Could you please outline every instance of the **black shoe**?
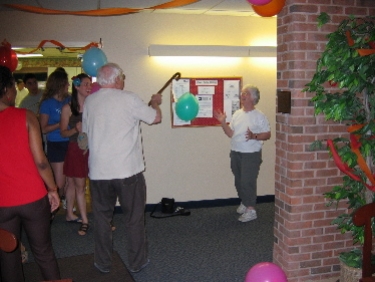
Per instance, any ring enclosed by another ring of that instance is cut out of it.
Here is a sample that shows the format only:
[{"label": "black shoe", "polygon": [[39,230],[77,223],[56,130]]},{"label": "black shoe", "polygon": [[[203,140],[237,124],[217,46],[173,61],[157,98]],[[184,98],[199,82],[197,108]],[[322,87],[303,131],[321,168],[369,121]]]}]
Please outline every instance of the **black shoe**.
[{"label": "black shoe", "polygon": [[108,273],[111,271],[107,269],[105,269],[101,267],[95,262],[94,261],[94,266],[102,273]]},{"label": "black shoe", "polygon": [[59,209],[58,207],[56,210],[51,213],[50,222],[51,224],[52,222],[55,217],[55,216],[57,213]]},{"label": "black shoe", "polygon": [[150,263],[150,259],[148,259],[146,263],[141,266],[140,268],[134,269],[130,269],[128,270],[132,273],[137,273],[141,271],[143,269]]}]

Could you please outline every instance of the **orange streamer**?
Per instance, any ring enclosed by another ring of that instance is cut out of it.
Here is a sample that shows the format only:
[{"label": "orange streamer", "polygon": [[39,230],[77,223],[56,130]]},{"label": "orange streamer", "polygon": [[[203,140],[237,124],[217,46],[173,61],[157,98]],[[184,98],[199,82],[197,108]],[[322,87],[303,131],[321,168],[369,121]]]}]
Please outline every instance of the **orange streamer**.
[{"label": "orange streamer", "polygon": [[71,11],[59,10],[47,9],[39,7],[17,4],[3,4],[6,6],[18,10],[29,12],[42,14],[59,15],[69,15],[92,16],[109,16],[124,15],[139,12],[143,10],[156,9],[162,9],[173,8],[183,6],[194,3],[200,0],[174,0],[169,2],[147,8],[109,8],[93,10],[79,11]]},{"label": "orange streamer", "polygon": [[357,53],[358,52],[360,56],[365,56],[375,54],[375,49],[357,49]]},{"label": "orange streamer", "polygon": [[92,47],[98,47],[100,43],[96,43],[92,42],[85,46],[81,48],[72,48],[66,47],[62,44],[59,42],[55,40],[44,40],[40,42],[40,43],[36,48],[28,52],[19,51],[15,50],[16,53],[19,54],[30,54],[35,52],[39,49],[43,47],[48,42],[53,44],[64,49],[67,49],[68,51],[72,51],[74,52],[84,50],[86,50]]},{"label": "orange streamer", "polygon": [[349,46],[353,46],[354,45],[354,41],[351,36],[351,34],[349,30],[346,31],[346,35],[347,41]]},{"label": "orange streamer", "polygon": [[373,185],[369,185],[366,183],[364,183],[369,190],[375,191],[375,179],[365,160],[360,152],[361,142],[360,144],[358,135],[352,134],[352,132],[354,132],[360,129],[365,125],[363,124],[356,124],[358,125],[353,125],[349,127],[347,131],[350,133],[351,149],[356,155],[357,157],[357,162],[362,171],[363,171],[371,183]]},{"label": "orange streamer", "polygon": [[351,133],[357,131],[365,126],[363,125],[365,124],[355,124],[350,126],[349,126],[347,130],[350,134]]},{"label": "orange streamer", "polygon": [[104,16],[121,15],[138,12],[138,11],[142,9],[119,8],[111,8],[94,10],[80,11],[70,11],[58,10],[48,9],[37,7],[27,5],[15,4],[4,4],[4,5],[14,9],[33,13],[45,14],[54,15],[69,15],[92,16]]}]

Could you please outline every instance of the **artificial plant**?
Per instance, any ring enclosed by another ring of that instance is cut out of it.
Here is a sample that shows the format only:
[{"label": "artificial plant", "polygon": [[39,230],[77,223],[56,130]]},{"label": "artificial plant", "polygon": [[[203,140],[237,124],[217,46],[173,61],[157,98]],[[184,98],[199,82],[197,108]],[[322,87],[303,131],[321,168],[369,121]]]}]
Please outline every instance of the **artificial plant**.
[{"label": "artificial plant", "polygon": [[[326,120],[338,122],[347,126],[348,133],[329,140],[324,144],[321,139],[311,144],[311,149],[317,149],[328,148],[337,166],[344,174],[342,184],[334,186],[331,191],[324,194],[328,201],[327,205],[331,205],[342,200],[347,200],[348,206],[347,212],[341,214],[331,223],[337,225],[341,233],[352,232],[353,244],[363,244],[364,237],[363,228],[355,226],[352,221],[352,214],[360,207],[375,200],[374,196],[375,186],[374,166],[375,146],[375,88],[374,84],[375,78],[375,17],[368,17],[358,18],[351,16],[339,23],[337,30],[327,35],[328,41],[326,47],[317,62],[316,72],[304,90],[316,93],[312,99],[316,116],[320,114],[324,115]],[[340,255],[340,259],[351,266],[360,267],[357,251]],[[330,16],[323,12],[318,18],[318,26],[320,27],[330,21]]]}]

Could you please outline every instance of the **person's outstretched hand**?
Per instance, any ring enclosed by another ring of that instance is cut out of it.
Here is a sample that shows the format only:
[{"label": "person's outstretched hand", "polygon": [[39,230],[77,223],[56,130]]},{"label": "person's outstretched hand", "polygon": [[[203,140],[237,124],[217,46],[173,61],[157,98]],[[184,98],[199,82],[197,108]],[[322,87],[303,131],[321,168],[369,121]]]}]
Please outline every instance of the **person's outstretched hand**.
[{"label": "person's outstretched hand", "polygon": [[213,115],[214,113],[214,118],[216,119],[221,123],[225,122],[226,120],[226,116],[225,112],[223,112],[220,110],[214,110]]}]

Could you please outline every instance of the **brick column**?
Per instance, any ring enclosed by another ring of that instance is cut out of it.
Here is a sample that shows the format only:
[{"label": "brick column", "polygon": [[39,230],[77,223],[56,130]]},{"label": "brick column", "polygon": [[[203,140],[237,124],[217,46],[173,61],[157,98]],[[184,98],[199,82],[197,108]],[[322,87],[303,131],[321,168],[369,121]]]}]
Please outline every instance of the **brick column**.
[{"label": "brick column", "polygon": [[[343,251],[353,246],[350,234],[342,235],[330,222],[347,207],[344,202],[337,211],[335,207],[326,207],[323,194],[337,184],[341,183],[342,176],[326,151],[310,151],[309,146],[314,140],[331,138],[345,133],[345,128],[337,123],[326,122],[322,116],[314,116],[314,110],[310,100],[314,93],[306,93],[301,91],[312,78],[316,68],[316,62],[324,49],[327,41],[326,35],[337,29],[338,24],[349,15],[362,16],[375,14],[375,2],[368,0],[287,0],[282,12],[278,14],[277,29],[278,52],[277,65],[277,90],[290,91],[292,108],[290,114],[277,113],[276,120],[275,211],[276,209],[274,231],[275,238],[273,260],[284,269],[289,282],[326,281],[336,281],[339,276],[339,265],[338,254]],[[318,29],[316,17],[322,12],[326,12],[331,16],[332,22]]]}]

